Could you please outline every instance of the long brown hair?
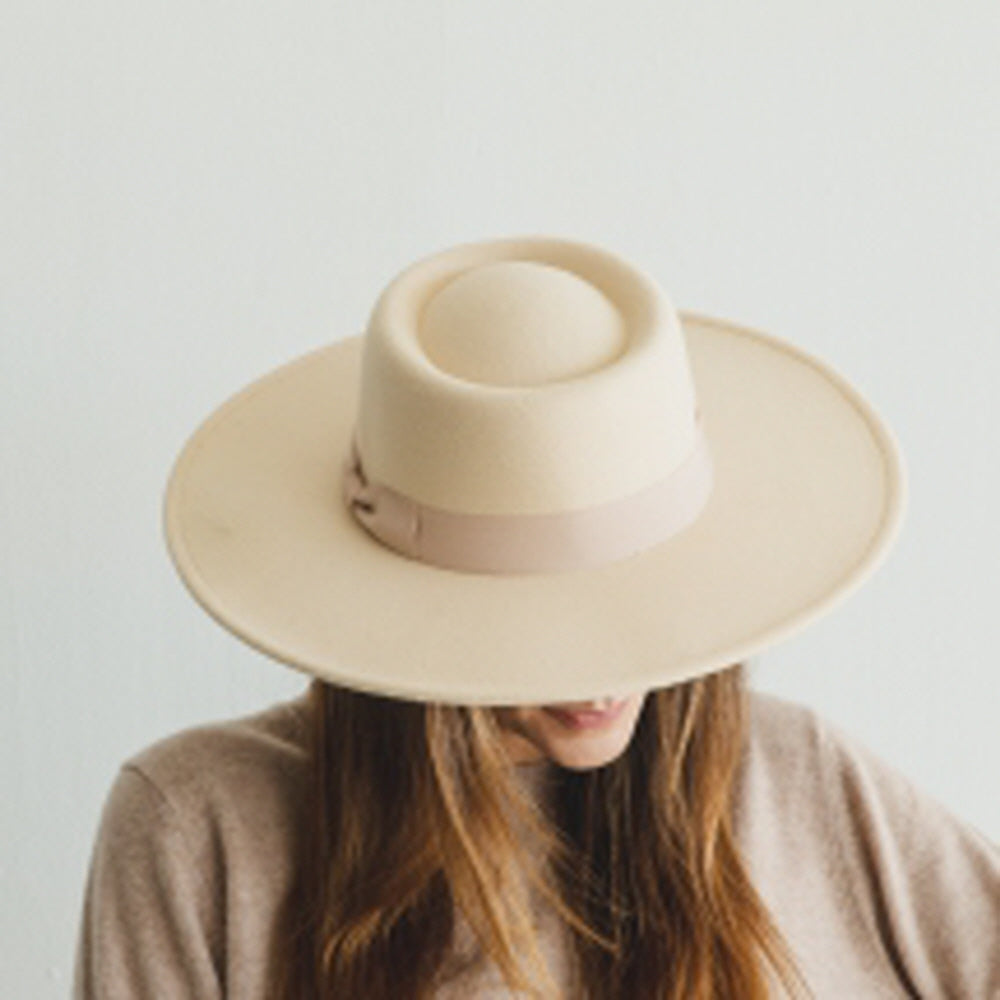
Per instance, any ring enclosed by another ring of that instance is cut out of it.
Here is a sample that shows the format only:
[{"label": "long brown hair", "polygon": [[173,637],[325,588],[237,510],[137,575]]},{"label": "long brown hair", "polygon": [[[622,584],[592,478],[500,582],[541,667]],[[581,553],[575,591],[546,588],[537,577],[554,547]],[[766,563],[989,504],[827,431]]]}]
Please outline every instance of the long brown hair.
[{"label": "long brown hair", "polygon": [[[742,663],[722,671],[648,694],[627,750],[604,767],[583,771],[555,768],[556,784],[546,805],[523,793],[504,749],[496,712],[488,707],[454,706],[389,699],[314,681],[311,690],[310,785],[297,878],[275,939],[276,997],[417,1000],[432,997],[455,937],[457,917],[471,930],[483,956],[493,961],[511,990],[538,998],[705,1000],[768,997],[769,971],[792,997],[808,992],[741,861],[734,837],[732,808],[745,733],[746,696]],[[541,896],[570,928],[572,992],[556,985],[533,934],[532,907]]]}]

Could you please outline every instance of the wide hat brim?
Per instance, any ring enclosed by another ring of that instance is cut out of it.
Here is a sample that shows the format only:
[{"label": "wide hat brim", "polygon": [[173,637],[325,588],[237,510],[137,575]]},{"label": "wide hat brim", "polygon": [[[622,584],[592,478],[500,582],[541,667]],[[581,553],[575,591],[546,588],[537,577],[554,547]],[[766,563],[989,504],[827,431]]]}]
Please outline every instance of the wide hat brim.
[{"label": "wide hat brim", "polygon": [[678,683],[735,663],[797,632],[849,595],[877,568],[898,533],[905,504],[905,467],[894,435],[865,399],[828,365],[776,337],[704,315],[680,314],[715,475],[711,497],[695,522],[679,534],[638,554],[594,568],[550,573],[496,574],[447,570],[398,554],[377,541],[354,519],[341,498],[341,471],[357,413],[362,335],[345,338],[266,375],[223,404],[193,435],[174,466],[165,501],[165,527],[172,558],[191,593],[212,616],[241,639],[281,662],[335,684],[391,697],[465,704],[544,704],[623,695]]}]

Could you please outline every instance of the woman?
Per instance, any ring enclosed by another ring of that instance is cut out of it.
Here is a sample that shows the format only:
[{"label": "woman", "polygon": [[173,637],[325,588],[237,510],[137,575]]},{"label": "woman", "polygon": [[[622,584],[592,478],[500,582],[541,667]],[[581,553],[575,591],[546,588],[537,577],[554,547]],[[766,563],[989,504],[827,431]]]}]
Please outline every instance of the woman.
[{"label": "woman", "polygon": [[608,251],[569,241],[534,237],[470,244],[427,257],[399,275],[378,300],[366,331],[271,374],[222,407],[193,437],[174,471],[167,499],[167,532],[176,565],[198,601],[242,639],[313,676],[307,695],[246,718],[198,728],[158,742],[125,764],[108,798],[91,868],[77,964],[77,996],[690,998],[943,996],[990,997],[1000,990],[1000,859],[995,848],[807,710],[744,690],[745,658],[814,620],[872,573],[896,535],[903,507],[903,471],[894,438],[871,408],[842,378],[790,345],[721,321],[678,316],[652,279]]}]

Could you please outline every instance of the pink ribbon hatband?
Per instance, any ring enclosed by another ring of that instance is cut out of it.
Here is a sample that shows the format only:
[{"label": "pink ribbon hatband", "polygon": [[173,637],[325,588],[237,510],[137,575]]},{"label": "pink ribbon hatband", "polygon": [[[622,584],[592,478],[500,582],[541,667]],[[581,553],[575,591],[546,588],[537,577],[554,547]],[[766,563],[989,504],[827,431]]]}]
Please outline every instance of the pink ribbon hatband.
[{"label": "pink ribbon hatband", "polygon": [[425,505],[383,484],[371,482],[365,474],[356,441],[352,437],[350,454],[343,464],[343,497],[354,517],[374,537],[388,547],[418,561],[456,570],[493,573],[545,572],[591,567],[631,555],[672,537],[691,524],[706,503],[712,487],[713,466],[701,422],[696,425],[696,443],[690,455],[667,477],[629,496],[588,508],[553,513],[518,515],[467,514]]}]

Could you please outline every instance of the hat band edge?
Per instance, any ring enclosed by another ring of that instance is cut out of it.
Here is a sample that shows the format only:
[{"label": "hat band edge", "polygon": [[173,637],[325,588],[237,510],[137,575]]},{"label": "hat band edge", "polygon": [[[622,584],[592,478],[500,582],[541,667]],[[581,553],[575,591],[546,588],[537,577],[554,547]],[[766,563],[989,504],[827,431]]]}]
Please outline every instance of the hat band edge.
[{"label": "hat band edge", "polygon": [[629,496],[583,509],[537,514],[471,514],[441,509],[423,503],[367,476],[354,434],[342,468],[342,498],[354,518],[374,538],[397,553],[428,564],[459,571],[500,574],[543,572],[590,568],[633,555],[677,535],[697,519],[713,489],[714,469],[701,418],[695,423],[695,443],[687,458],[666,477]]}]

